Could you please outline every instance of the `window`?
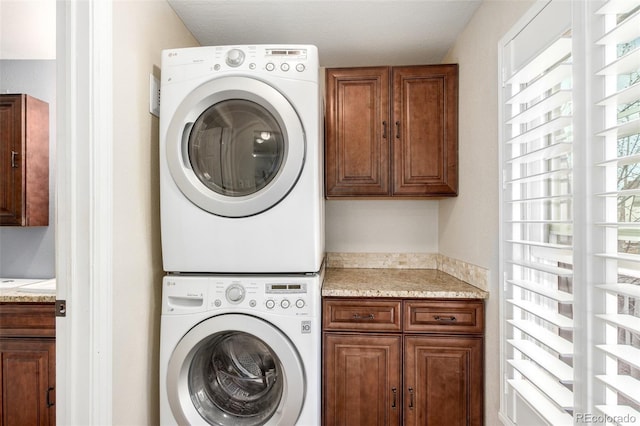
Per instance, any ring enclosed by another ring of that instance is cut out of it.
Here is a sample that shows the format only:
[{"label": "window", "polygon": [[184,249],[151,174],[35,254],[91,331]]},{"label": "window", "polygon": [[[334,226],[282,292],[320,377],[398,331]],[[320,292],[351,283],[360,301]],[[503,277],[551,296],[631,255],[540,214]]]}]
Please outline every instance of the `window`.
[{"label": "window", "polygon": [[503,396],[501,412],[506,423],[559,425],[600,421],[618,423],[626,417],[640,420],[640,194],[640,0],[573,2],[555,0],[537,4],[502,41],[501,154],[503,184],[501,207],[502,345]]}]

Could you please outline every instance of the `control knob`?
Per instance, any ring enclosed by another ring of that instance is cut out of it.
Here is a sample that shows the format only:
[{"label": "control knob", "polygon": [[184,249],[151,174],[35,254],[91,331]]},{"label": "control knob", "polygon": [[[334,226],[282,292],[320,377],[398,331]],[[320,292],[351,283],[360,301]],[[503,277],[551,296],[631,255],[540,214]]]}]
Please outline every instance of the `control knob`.
[{"label": "control knob", "polygon": [[244,61],[245,57],[245,55],[243,51],[239,49],[232,49],[227,52],[226,58],[226,62],[229,66],[233,67],[237,67],[241,65]]},{"label": "control knob", "polygon": [[229,286],[225,292],[227,300],[231,303],[240,303],[244,299],[245,293],[245,289],[239,284],[234,284]]}]

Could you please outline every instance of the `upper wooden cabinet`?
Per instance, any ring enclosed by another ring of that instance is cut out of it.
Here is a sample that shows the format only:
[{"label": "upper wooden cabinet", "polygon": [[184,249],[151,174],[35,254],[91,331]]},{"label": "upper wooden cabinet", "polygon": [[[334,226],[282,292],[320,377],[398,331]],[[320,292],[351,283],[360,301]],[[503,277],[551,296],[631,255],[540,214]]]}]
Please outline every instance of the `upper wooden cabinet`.
[{"label": "upper wooden cabinet", "polygon": [[392,67],[338,68],[326,70],[326,162],[325,173],[327,198],[354,197],[405,197],[410,198],[456,196],[458,188],[458,64]]},{"label": "upper wooden cabinet", "polygon": [[24,94],[11,94],[9,95],[0,95],[0,225],[11,226],[47,226],[49,218],[49,108],[47,103]]}]

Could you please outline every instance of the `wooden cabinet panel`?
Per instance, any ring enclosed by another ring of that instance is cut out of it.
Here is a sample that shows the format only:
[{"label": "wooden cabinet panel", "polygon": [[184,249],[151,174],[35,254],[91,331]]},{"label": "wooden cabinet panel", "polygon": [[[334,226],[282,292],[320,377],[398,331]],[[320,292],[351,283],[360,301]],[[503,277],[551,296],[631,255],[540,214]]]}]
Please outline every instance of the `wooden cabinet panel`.
[{"label": "wooden cabinet panel", "polygon": [[[481,300],[419,299],[414,300],[387,299],[324,298],[323,303],[323,425],[403,425],[457,425],[478,426],[483,424],[484,304]],[[378,324],[364,323],[358,318],[367,312],[375,312],[374,319],[379,311],[386,313],[386,320]],[[444,324],[438,319],[439,315],[445,318]],[[401,308],[403,320],[398,317]],[[394,329],[384,330],[393,324]],[[354,330],[348,334],[345,329]]]},{"label": "wooden cabinet panel", "polygon": [[326,333],[324,337],[324,399],[324,424],[349,426],[360,425],[399,425],[401,406],[401,336],[339,334],[341,333]]},{"label": "wooden cabinet panel", "polygon": [[0,414],[1,424],[5,426],[14,426],[32,425],[47,426],[55,424],[55,409],[52,403],[55,399],[53,382],[55,384],[55,342],[45,339],[8,339],[0,338],[0,383],[2,387],[0,399]]},{"label": "wooden cabinet panel", "polygon": [[326,300],[324,304],[323,327],[327,330],[346,330],[393,331],[399,332],[401,329],[401,300],[395,300],[382,301],[376,300],[367,300],[340,299],[336,300]]},{"label": "wooden cabinet panel", "polygon": [[23,95],[0,95],[0,225],[17,226],[48,226],[49,210],[49,113],[48,104],[35,98]]},{"label": "wooden cabinet panel", "polygon": [[326,162],[325,169],[327,197],[407,197],[411,198],[448,196],[457,195],[458,183],[458,64],[420,66],[345,68],[328,69],[326,73]]},{"label": "wooden cabinet panel", "polygon": [[326,167],[325,172],[327,195],[368,195],[372,196],[387,195],[389,191],[389,139],[388,135],[389,87],[389,71],[387,67],[377,68],[327,69],[326,82],[327,97],[326,130]]},{"label": "wooden cabinet panel", "polygon": [[38,425],[55,425],[55,305],[51,303],[0,303],[0,425],[7,426]]},{"label": "wooden cabinet panel", "polygon": [[483,371],[482,337],[467,337],[463,336],[449,337],[416,336],[410,335],[405,337],[404,377],[405,405],[404,425],[449,425],[453,426],[482,425],[483,402],[482,393],[483,382],[482,377]]},{"label": "wooden cabinet panel", "polygon": [[481,301],[456,301],[446,300],[434,301],[414,300],[412,301],[405,301],[404,315],[405,331],[416,332],[465,333],[482,333],[484,329],[484,303]]},{"label": "wooden cabinet panel", "polygon": [[413,67],[393,67],[393,115],[396,126],[393,151],[394,165],[393,195],[417,196],[426,195],[457,195],[457,170],[458,156],[457,133],[458,127],[457,110],[458,90],[457,65],[448,64]]}]

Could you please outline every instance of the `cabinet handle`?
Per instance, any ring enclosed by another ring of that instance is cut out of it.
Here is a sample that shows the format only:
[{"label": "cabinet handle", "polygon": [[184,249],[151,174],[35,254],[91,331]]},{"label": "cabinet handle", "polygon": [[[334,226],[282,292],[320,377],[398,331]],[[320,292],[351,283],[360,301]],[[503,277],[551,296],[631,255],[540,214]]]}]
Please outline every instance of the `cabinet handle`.
[{"label": "cabinet handle", "polygon": [[14,168],[18,168],[18,164],[17,160],[18,152],[14,151],[11,151],[11,167]]},{"label": "cabinet handle", "polygon": [[400,139],[400,121],[396,121],[395,123],[396,127],[396,138],[399,139]]},{"label": "cabinet handle", "polygon": [[383,128],[383,132],[382,136],[384,140],[385,139],[387,138],[387,122],[385,121],[382,122]]},{"label": "cabinet handle", "polygon": [[397,396],[397,389],[396,387],[392,387],[392,392],[393,396],[392,403],[391,407],[395,409],[396,408]]},{"label": "cabinet handle", "polygon": [[435,315],[434,318],[436,321],[445,322],[456,322],[456,320],[457,320],[455,316],[444,317],[438,316],[440,315]]},{"label": "cabinet handle", "polygon": [[51,393],[54,389],[53,387],[49,387],[47,391],[46,401],[47,405],[47,407],[51,407],[55,405],[55,402],[52,402],[51,397]]},{"label": "cabinet handle", "polygon": [[371,320],[375,319],[375,315],[373,313],[363,316],[358,313],[354,313],[352,318],[356,320]]},{"label": "cabinet handle", "polygon": [[414,391],[412,387],[409,387],[408,389],[410,397],[409,406],[409,407],[412,411],[414,407]]}]

